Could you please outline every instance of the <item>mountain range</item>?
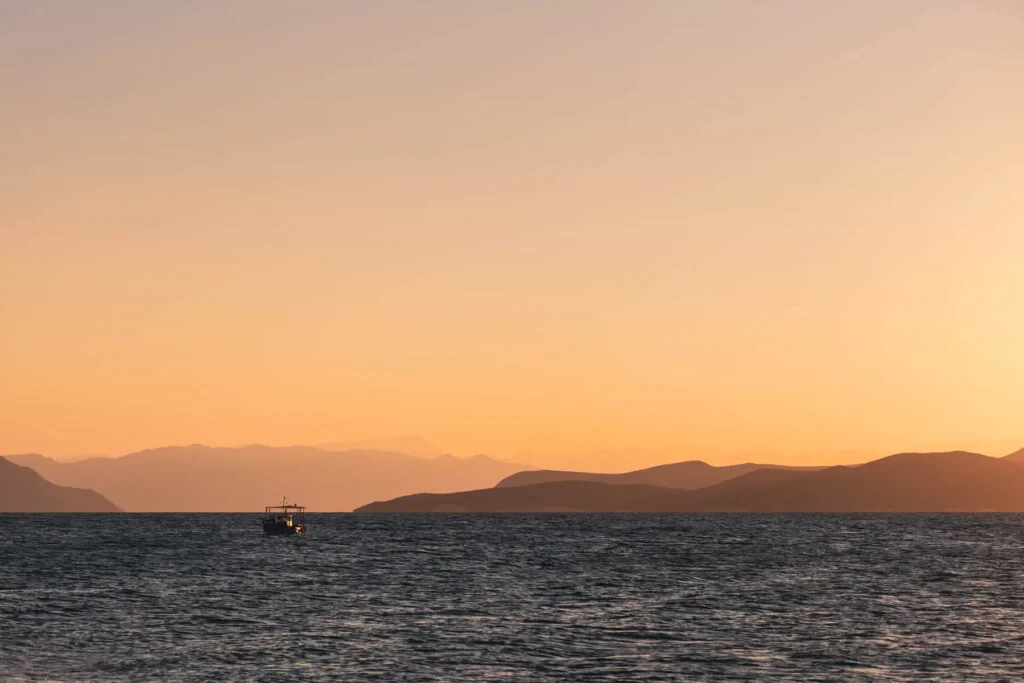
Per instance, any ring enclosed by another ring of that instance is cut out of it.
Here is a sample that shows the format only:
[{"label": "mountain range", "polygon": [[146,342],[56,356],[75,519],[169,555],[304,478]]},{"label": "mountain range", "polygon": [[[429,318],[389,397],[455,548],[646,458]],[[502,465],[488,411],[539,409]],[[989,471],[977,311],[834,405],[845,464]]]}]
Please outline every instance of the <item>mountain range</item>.
[{"label": "mountain range", "polygon": [[158,448],[115,458],[91,458],[65,463],[35,453],[0,458],[0,511],[117,511],[120,507],[133,512],[255,511],[287,495],[314,511],[405,512],[525,512],[548,511],[624,512],[681,512],[1024,511],[1024,449],[1000,459],[961,451],[942,453],[904,453],[853,466],[796,467],[751,463],[718,467],[694,460],[617,474],[551,470],[525,470],[523,465],[498,461],[485,456],[421,458],[395,452],[372,450],[333,451],[308,446],[219,448],[198,445]]},{"label": "mountain range", "polygon": [[549,470],[539,470],[518,472],[498,482],[497,487],[508,487],[562,481],[586,481],[613,484],[643,484],[688,490],[710,486],[756,470],[768,468],[809,471],[825,469],[821,467],[798,467],[749,463],[725,466],[713,466],[698,460],[688,461],[651,467],[619,474]]},{"label": "mountain range", "polygon": [[190,446],[157,448],[114,458],[91,458],[65,463],[37,454],[9,455],[8,460],[31,468],[56,485],[91,488],[130,512],[223,512],[260,510],[281,500],[283,495],[318,512],[347,511],[376,499],[389,498],[422,491],[447,492],[492,486],[500,479],[527,467],[520,464],[502,462],[482,455],[461,459],[448,455],[427,459],[394,452],[371,450],[332,451],[307,446],[275,447],[254,445],[237,448],[210,447],[196,444]]},{"label": "mountain range", "polygon": [[[557,511],[606,512],[859,512],[960,511],[1024,511],[1024,454],[1019,452],[1005,458],[994,458],[980,454],[959,451],[943,453],[910,453],[898,454],[856,466],[840,466],[821,469],[792,469],[761,467],[709,486],[693,489],[638,483],[611,483],[603,479],[547,480],[516,486],[506,481],[499,487],[441,495],[419,494],[363,506],[356,512],[532,512]],[[529,481],[529,477],[514,478],[510,481]]]},{"label": "mountain range", "polygon": [[46,480],[31,468],[18,465],[0,456],[0,512],[121,512],[120,508],[93,490],[58,486]]}]

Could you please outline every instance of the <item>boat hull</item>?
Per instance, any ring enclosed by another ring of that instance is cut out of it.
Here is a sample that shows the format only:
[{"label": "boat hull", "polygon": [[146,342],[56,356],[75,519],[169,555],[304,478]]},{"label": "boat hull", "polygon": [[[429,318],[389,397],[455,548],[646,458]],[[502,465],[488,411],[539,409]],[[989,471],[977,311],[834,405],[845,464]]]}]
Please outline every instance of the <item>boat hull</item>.
[{"label": "boat hull", "polygon": [[305,533],[306,529],[304,525],[269,524],[263,523],[263,532],[268,535],[293,535]]}]

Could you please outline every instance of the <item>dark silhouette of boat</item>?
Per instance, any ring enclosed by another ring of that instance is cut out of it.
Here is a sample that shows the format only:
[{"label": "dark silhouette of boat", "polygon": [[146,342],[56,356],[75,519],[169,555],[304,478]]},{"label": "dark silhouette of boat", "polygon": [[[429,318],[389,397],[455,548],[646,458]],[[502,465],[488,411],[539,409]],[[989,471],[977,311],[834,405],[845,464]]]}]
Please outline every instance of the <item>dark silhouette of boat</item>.
[{"label": "dark silhouette of boat", "polygon": [[279,506],[266,506],[265,515],[261,521],[264,533],[271,535],[291,535],[305,533],[306,529],[304,517],[305,507],[288,503],[284,498]]}]

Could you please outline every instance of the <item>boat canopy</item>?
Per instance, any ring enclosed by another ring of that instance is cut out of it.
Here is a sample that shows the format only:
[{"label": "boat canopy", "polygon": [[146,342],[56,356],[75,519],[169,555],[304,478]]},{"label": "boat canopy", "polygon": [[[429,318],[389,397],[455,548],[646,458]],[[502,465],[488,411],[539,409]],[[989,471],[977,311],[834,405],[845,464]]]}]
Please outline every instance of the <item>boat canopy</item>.
[{"label": "boat canopy", "polygon": [[306,507],[287,503],[286,499],[283,499],[280,505],[274,506],[266,506],[265,513],[269,515],[273,513],[284,514],[294,514],[303,515]]}]

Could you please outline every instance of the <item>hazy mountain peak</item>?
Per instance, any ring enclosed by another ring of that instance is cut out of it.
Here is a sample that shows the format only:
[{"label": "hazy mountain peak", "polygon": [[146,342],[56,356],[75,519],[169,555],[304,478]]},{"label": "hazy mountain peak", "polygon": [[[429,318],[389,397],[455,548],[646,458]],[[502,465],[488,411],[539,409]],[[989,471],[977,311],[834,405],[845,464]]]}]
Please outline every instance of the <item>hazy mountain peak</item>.
[{"label": "hazy mountain peak", "polygon": [[399,437],[386,437],[370,439],[340,441],[314,444],[316,448],[332,451],[361,450],[368,450],[407,454],[415,457],[432,459],[443,455],[444,451],[434,444],[420,437],[414,436],[401,436]]},{"label": "hazy mountain peak", "polygon": [[[120,512],[119,508],[97,492],[88,489],[59,486],[47,480],[32,468],[17,464],[0,456],[0,511],[7,512]],[[51,460],[37,454],[25,454],[35,456],[41,460]]]},{"label": "hazy mountain peak", "polygon": [[434,461],[447,462],[480,463],[500,463],[504,462],[487,455],[479,453],[469,456],[458,456],[448,453],[446,453],[433,459]]},{"label": "hazy mountain peak", "polygon": [[283,489],[290,498],[316,511],[345,511],[375,499],[389,498],[421,491],[447,492],[491,486],[506,476],[523,469],[523,465],[498,461],[485,457],[459,458],[449,455],[432,460],[389,450],[356,450],[332,451],[306,446],[275,447],[260,445],[231,448],[193,444],[149,449],[118,458],[104,458],[66,463],[35,455],[14,457],[22,463],[36,465],[41,474],[56,484],[90,488],[117,501],[128,511],[234,511],[257,510],[280,499]]}]

